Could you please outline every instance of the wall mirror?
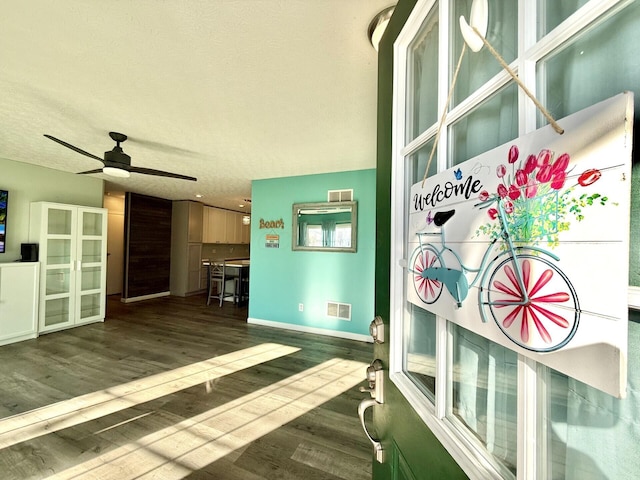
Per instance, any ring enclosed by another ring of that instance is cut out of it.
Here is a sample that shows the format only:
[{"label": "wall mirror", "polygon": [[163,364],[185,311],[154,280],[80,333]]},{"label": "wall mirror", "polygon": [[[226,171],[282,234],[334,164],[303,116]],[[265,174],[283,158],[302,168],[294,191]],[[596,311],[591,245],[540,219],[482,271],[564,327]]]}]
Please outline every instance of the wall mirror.
[{"label": "wall mirror", "polygon": [[302,203],[293,205],[293,229],[292,250],[318,251],[351,252],[356,252],[357,228],[357,202],[351,201],[346,202]]}]

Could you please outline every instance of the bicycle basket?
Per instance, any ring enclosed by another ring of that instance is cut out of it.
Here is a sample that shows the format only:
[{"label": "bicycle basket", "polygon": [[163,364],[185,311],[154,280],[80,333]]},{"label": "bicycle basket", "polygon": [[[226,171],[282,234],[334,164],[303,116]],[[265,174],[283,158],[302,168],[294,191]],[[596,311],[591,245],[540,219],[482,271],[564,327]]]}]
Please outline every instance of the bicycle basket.
[{"label": "bicycle basket", "polygon": [[512,201],[513,207],[513,211],[507,215],[507,227],[512,240],[518,242],[529,243],[544,239],[550,242],[555,241],[555,236],[558,232],[558,223],[559,219],[558,210],[558,192],[554,190],[548,193],[531,198],[526,198],[522,197]]}]

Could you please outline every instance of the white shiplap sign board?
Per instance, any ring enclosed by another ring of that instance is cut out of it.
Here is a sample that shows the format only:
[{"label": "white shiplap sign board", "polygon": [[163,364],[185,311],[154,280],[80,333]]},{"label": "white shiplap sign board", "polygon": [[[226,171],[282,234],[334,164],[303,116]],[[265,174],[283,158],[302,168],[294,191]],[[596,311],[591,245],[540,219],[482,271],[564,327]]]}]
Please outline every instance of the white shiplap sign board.
[{"label": "white shiplap sign board", "polygon": [[[632,93],[623,93],[557,121],[564,130],[562,136],[548,126],[478,156],[412,186],[409,201],[407,290],[409,301],[480,335],[614,396],[624,397],[626,387],[628,270],[633,98]],[[517,262],[513,258],[498,220],[500,207],[504,212],[509,237],[514,243]],[[528,301],[522,305],[523,289],[528,292]],[[447,250],[441,244],[444,231]],[[447,213],[451,216],[442,224],[443,216]]]}]

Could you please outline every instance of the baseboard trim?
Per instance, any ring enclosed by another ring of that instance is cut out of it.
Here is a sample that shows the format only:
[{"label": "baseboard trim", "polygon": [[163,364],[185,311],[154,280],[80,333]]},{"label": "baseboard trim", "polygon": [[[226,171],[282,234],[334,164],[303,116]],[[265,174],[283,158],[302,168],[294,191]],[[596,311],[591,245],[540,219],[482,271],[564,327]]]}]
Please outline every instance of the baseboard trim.
[{"label": "baseboard trim", "polygon": [[165,292],[163,292],[152,294],[142,296],[127,298],[121,298],[121,302],[124,303],[131,303],[150,299],[163,297],[171,295],[169,291]]},{"label": "baseboard trim", "polygon": [[292,330],[306,333],[310,333],[347,339],[370,343],[373,343],[373,338],[368,335],[358,334],[347,332],[298,325],[254,318],[249,317],[246,323],[288,330]]},{"label": "baseboard trim", "polygon": [[8,345],[9,344],[26,340],[31,339],[37,338],[38,334],[37,332],[30,332],[26,333],[13,335],[9,337],[0,338],[0,346]]}]

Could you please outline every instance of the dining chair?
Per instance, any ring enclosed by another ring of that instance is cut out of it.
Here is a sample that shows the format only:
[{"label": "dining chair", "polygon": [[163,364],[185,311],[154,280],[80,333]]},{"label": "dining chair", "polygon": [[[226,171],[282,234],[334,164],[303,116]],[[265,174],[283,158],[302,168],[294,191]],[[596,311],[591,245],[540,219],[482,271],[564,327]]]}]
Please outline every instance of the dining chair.
[{"label": "dining chair", "polygon": [[[239,278],[236,272],[235,268],[226,266],[226,260],[222,264],[222,287],[220,293],[219,300],[220,306],[222,306],[224,299],[229,297],[233,297],[233,303],[236,304],[237,302],[236,297],[239,291]],[[233,291],[226,291],[226,285],[228,281],[234,281],[234,286]]]},{"label": "dining chair", "polygon": [[209,306],[211,299],[219,299],[219,304],[221,307],[224,296],[225,272],[225,262],[211,262],[209,265],[209,288],[207,302]]}]

